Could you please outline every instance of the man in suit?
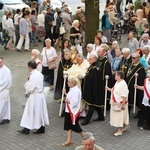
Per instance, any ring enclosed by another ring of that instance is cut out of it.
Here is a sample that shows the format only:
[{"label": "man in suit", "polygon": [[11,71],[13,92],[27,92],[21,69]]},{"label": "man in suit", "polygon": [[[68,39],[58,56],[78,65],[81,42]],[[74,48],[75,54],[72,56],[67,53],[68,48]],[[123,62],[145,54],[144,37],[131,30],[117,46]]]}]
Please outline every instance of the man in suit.
[{"label": "man in suit", "polygon": [[74,150],[104,150],[104,149],[95,144],[95,139],[92,133],[88,132],[86,132],[85,134],[84,132],[83,139],[82,145],[83,143],[83,145],[76,147],[76,149]]}]

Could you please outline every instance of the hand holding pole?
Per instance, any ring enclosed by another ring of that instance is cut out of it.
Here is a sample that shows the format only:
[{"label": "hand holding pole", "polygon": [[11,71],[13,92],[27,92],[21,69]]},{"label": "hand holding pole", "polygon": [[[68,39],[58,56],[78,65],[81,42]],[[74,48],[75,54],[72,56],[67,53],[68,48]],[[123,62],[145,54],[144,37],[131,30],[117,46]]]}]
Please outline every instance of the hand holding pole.
[{"label": "hand holding pole", "polygon": [[[106,116],[106,112],[107,102],[107,89],[105,89],[105,97],[104,110],[104,116]],[[107,74],[105,77],[106,81],[105,86],[107,87],[108,86],[108,82],[109,76]]]},{"label": "hand holding pole", "polygon": [[[135,113],[136,102],[136,98],[137,88],[135,88],[134,91],[134,104],[133,113]],[[137,81],[138,73],[136,73],[134,74],[135,78],[135,85],[137,85]]]},{"label": "hand holding pole", "polygon": [[[62,113],[62,108],[64,97],[64,90],[62,93],[61,104],[60,104],[59,117],[60,117]],[[68,76],[68,72],[66,71],[64,71],[63,75],[64,73],[63,78],[64,78],[63,89],[65,89],[66,81],[66,80]]]}]

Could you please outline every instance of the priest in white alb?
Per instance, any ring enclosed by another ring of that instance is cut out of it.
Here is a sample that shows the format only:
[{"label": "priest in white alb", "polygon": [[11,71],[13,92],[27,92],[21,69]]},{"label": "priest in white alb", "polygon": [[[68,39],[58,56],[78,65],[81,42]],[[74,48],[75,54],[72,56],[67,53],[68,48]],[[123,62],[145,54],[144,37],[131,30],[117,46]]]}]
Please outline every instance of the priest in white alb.
[{"label": "priest in white alb", "polygon": [[10,99],[9,90],[11,86],[12,78],[10,69],[3,64],[3,59],[4,58],[0,57],[0,124],[2,124],[9,123],[11,118],[10,105]]},{"label": "priest in white alb", "polygon": [[28,68],[30,72],[30,76],[27,82],[26,81],[25,87],[26,91],[25,96],[28,97],[25,107],[23,115],[21,121],[20,126],[24,128],[22,130],[18,130],[18,132],[25,134],[29,134],[30,130],[37,129],[35,132],[32,133],[37,134],[45,133],[45,125],[49,125],[49,120],[48,115],[47,106],[45,98],[43,91],[43,76],[36,68],[37,66],[35,61],[29,61],[28,64]]}]

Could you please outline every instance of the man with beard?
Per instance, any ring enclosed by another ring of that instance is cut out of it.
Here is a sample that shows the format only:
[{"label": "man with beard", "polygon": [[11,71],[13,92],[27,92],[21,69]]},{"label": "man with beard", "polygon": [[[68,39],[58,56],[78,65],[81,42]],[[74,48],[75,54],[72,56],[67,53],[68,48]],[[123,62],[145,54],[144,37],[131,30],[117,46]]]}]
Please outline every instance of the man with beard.
[{"label": "man with beard", "polygon": [[[68,70],[72,65],[73,64],[71,60],[71,53],[69,49],[67,50],[65,50],[64,54],[64,58],[60,61],[58,69],[56,84],[55,89],[54,95],[54,99],[57,100],[61,99],[63,86],[64,80],[63,76],[63,72]],[[66,83],[66,87],[67,93],[69,89],[67,85],[67,81]]]},{"label": "man with beard", "polygon": [[[133,89],[134,91],[135,77],[135,73],[138,73],[137,81],[137,85],[142,86],[144,85],[144,80],[146,76],[145,70],[142,65],[142,64],[139,63],[140,55],[139,53],[133,53],[132,56],[132,62],[127,71],[126,78],[127,86],[128,84],[129,94],[128,98],[129,104],[129,112],[130,112],[132,105],[133,107],[134,101],[134,93]],[[141,91],[137,90],[136,97],[136,105],[138,108],[140,110],[142,102],[143,95],[143,91]],[[138,111],[138,114],[134,117],[137,118],[138,118],[140,111]]]}]

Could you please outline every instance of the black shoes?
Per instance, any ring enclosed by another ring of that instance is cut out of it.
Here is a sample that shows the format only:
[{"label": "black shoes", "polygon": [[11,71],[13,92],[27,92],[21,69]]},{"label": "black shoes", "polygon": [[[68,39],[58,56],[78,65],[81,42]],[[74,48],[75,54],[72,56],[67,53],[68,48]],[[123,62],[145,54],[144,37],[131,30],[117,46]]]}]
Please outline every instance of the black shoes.
[{"label": "black shoes", "polygon": [[17,130],[17,132],[28,135],[30,131],[29,129],[25,128],[21,129],[23,130]]},{"label": "black shoes", "polygon": [[106,119],[102,118],[99,118],[99,117],[95,119],[92,120],[95,121],[104,121]]},{"label": "black shoes", "polygon": [[0,124],[1,125],[7,123],[11,122],[9,121],[11,120],[5,119],[1,121]]},{"label": "black shoes", "polygon": [[84,120],[84,121],[80,124],[84,126],[88,124],[90,122],[88,122]]},{"label": "black shoes", "polygon": [[40,134],[45,133],[45,128],[46,127],[42,126],[36,131],[32,133],[35,134]]}]

